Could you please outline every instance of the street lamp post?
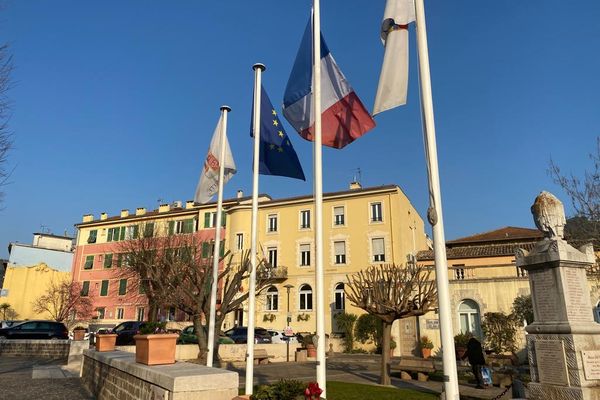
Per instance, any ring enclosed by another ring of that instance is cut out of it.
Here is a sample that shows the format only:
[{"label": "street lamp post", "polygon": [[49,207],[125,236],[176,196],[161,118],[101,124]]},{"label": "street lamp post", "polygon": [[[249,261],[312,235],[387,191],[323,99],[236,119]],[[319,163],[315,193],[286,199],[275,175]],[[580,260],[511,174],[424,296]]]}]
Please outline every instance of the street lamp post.
[{"label": "street lamp post", "polygon": [[[290,284],[284,285],[287,291],[287,323],[286,328],[290,326],[291,322],[290,305],[290,291],[294,286]],[[290,339],[292,339],[288,337],[288,339],[286,342],[286,359],[288,363],[289,361],[289,349]]]}]

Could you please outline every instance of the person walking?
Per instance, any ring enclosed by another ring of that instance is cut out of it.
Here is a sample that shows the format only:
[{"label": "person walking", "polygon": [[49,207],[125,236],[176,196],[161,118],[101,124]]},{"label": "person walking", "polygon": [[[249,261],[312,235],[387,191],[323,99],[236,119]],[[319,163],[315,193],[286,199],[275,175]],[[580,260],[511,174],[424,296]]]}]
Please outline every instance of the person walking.
[{"label": "person walking", "polygon": [[468,360],[472,368],[472,371],[476,379],[477,383],[476,388],[485,389],[482,373],[482,368],[486,365],[485,360],[481,343],[476,338],[472,337],[469,341],[467,345],[467,350],[462,359],[468,358]]}]

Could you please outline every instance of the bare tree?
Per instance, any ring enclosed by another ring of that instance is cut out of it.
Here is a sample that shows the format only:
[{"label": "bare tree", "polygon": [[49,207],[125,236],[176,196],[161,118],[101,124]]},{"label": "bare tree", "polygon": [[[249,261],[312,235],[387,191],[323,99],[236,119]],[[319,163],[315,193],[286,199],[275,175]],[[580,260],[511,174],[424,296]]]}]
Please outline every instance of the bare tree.
[{"label": "bare tree", "polygon": [[18,318],[18,313],[14,310],[10,304],[11,303],[4,303],[0,304],[0,311],[2,314],[2,320],[13,320]]},{"label": "bare tree", "polygon": [[349,284],[345,285],[347,299],[354,305],[381,319],[383,324],[382,356],[380,384],[390,385],[390,355],[391,331],[392,325],[395,320],[422,315],[435,308],[437,301],[437,293],[434,281],[430,279],[430,271],[414,263],[409,263],[406,267],[393,265],[373,266],[347,276]]},{"label": "bare tree", "polygon": [[[10,88],[10,75],[13,68],[12,57],[8,52],[8,45],[2,45],[0,48],[0,187],[6,185],[12,171],[8,169],[6,165],[8,154],[13,144],[11,135],[8,129],[8,125],[10,105],[7,95],[7,93]],[[0,191],[0,202],[5,192]]]},{"label": "bare tree", "polygon": [[[128,254],[121,273],[125,276],[132,277],[142,285],[150,303],[150,310],[165,306],[173,306],[190,316],[195,327],[199,348],[199,358],[206,360],[208,345],[208,316],[210,312],[210,295],[213,282],[212,273],[213,263],[212,252],[213,246],[211,242],[199,242],[192,233],[154,237],[147,235],[141,235],[135,239],[123,242],[120,249]],[[248,297],[248,292],[243,290],[244,281],[248,279],[251,265],[248,250],[236,256],[227,254],[220,260],[223,264],[218,276],[219,290],[215,329],[215,359],[218,354],[218,333],[227,314],[238,309]],[[263,261],[257,267],[257,295],[273,281],[270,269]]]},{"label": "bare tree", "polygon": [[53,320],[63,322],[70,319],[77,320],[84,320],[89,319],[92,315],[92,309],[93,307],[91,298],[82,294],[82,287],[80,282],[65,280],[59,281],[52,281],[45,293],[33,301],[33,310],[37,313],[48,313]]}]

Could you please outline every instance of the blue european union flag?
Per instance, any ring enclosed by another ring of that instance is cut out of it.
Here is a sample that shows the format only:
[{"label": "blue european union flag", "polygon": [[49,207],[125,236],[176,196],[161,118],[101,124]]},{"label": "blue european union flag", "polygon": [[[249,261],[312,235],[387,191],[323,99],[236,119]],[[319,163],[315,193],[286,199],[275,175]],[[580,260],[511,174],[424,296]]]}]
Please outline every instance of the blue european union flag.
[{"label": "blue european union flag", "polygon": [[[259,173],[263,175],[273,175],[284,176],[304,180],[306,179],[297,155],[269,98],[264,88],[265,87],[261,87],[260,133],[259,150]],[[252,127],[251,129],[251,136],[253,136]]]}]

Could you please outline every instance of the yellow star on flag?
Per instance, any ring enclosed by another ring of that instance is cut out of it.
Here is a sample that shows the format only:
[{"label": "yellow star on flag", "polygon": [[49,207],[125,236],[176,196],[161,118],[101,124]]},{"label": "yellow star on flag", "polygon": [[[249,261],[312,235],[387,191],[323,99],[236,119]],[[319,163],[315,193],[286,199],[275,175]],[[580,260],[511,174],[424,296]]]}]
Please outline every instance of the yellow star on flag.
[{"label": "yellow star on flag", "polygon": [[274,126],[278,126],[278,124],[279,124],[277,120],[275,120],[277,119],[273,120],[273,124]]},{"label": "yellow star on flag", "polygon": [[270,144],[269,148],[270,146],[270,149],[274,149],[276,146],[274,144]]},{"label": "yellow star on flag", "polygon": [[283,137],[284,135],[283,131],[279,130],[281,131],[278,131],[278,133],[279,137]]},{"label": "yellow star on flag", "polygon": [[282,147],[278,147],[278,152],[281,152],[279,153],[283,152],[283,148]]},{"label": "yellow star on flag", "polygon": [[276,116],[277,114],[275,110],[273,108],[272,110],[272,115]]}]

